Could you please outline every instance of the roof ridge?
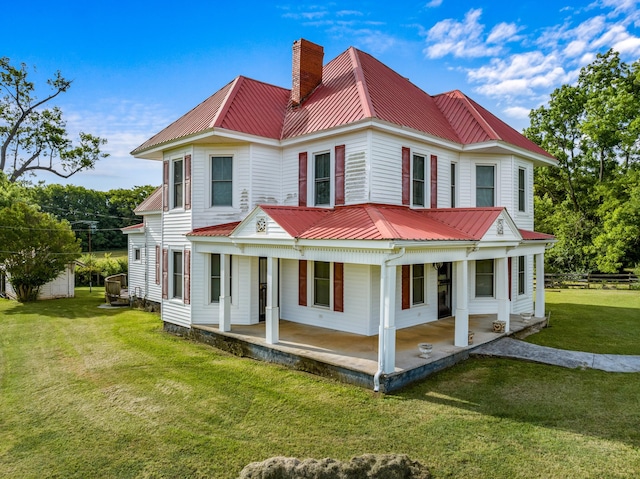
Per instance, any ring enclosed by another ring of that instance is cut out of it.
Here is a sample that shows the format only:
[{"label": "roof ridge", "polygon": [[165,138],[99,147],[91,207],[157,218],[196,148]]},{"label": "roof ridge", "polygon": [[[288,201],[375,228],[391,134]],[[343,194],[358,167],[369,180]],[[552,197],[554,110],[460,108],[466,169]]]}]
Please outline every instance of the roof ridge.
[{"label": "roof ridge", "polygon": [[500,140],[504,141],[496,132],[490,125],[484,117],[475,107],[471,99],[467,97],[464,93],[459,90],[454,90],[451,92],[455,92],[461,94],[461,98],[468,107],[470,112],[478,122],[485,127],[487,132],[492,139],[496,140]]},{"label": "roof ridge", "polygon": [[381,234],[384,239],[386,233],[389,238],[399,238],[400,236],[397,230],[393,227],[382,213],[378,208],[372,205],[364,205],[363,208],[378,230]]},{"label": "roof ridge", "polygon": [[237,94],[243,81],[244,77],[239,75],[232,81],[232,85],[227,93],[221,103],[221,108],[219,108],[209,125],[209,128],[220,127],[230,107],[233,100]]},{"label": "roof ridge", "polygon": [[366,80],[357,51],[354,47],[350,47],[348,50],[352,65],[355,78],[357,91],[361,101],[362,106],[364,110],[365,117],[376,117],[375,111],[368,88]]}]

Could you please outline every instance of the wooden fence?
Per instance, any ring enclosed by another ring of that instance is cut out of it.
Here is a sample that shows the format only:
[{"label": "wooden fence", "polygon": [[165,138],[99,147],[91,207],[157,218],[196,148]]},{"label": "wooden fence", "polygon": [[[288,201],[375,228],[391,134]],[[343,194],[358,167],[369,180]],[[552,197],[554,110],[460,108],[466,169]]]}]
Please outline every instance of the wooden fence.
[{"label": "wooden fence", "polygon": [[591,273],[587,274],[569,273],[548,273],[543,276],[545,276],[545,288],[577,288],[588,289],[592,287],[597,288],[613,288],[617,289],[620,286],[627,286],[628,290],[640,284],[640,279],[634,273],[612,274]]}]

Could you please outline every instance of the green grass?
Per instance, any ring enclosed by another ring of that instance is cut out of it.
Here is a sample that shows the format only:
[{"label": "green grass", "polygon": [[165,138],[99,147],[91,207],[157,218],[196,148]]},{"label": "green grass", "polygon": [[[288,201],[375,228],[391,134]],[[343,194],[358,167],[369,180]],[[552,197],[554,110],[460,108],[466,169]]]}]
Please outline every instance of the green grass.
[{"label": "green grass", "polygon": [[[77,290],[77,299],[21,304],[0,300],[0,477],[22,478],[151,477],[235,478],[245,464],[277,455],[345,459],[365,453],[405,453],[429,466],[436,478],[501,478],[636,477],[640,466],[640,374],[608,374],[591,370],[571,370],[511,360],[476,359],[465,362],[395,394],[385,396],[272,365],[228,355],[209,347],[163,333],[157,316],[138,311],[97,309],[103,298],[97,287],[91,295],[86,288]],[[575,321],[554,311],[561,305],[569,311],[582,300],[592,302],[590,309],[639,310],[636,296],[608,297],[579,291],[571,302],[562,291],[560,301],[548,294],[553,326],[541,333],[558,340],[565,334],[588,338],[580,331],[589,320]]]}]

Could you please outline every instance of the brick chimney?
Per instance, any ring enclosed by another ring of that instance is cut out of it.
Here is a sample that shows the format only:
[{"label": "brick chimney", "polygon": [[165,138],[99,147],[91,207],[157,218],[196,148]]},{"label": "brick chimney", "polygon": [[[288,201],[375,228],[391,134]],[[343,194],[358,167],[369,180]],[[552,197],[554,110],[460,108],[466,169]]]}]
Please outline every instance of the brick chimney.
[{"label": "brick chimney", "polygon": [[324,52],[322,46],[315,44],[304,39],[293,42],[292,90],[291,91],[291,102],[293,106],[298,106],[322,81],[323,59]]}]

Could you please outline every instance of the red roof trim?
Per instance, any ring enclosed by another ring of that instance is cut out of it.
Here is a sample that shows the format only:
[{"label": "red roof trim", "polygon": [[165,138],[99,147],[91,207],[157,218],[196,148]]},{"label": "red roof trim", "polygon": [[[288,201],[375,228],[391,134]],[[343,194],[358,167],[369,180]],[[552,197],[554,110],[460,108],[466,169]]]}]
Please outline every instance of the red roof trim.
[{"label": "red roof trim", "polygon": [[226,95],[222,101],[221,106],[216,113],[209,126],[209,128],[221,127],[225,117],[231,106],[240,88],[243,78],[242,76],[239,76],[234,79],[230,88],[226,93]]},{"label": "red roof trim", "polygon": [[138,229],[140,229],[144,227],[144,223],[140,223],[140,224],[131,225],[120,229],[122,230],[120,231],[134,231]]},{"label": "red roof trim", "polygon": [[376,117],[375,109],[374,109],[366,82],[365,76],[356,51],[353,47],[350,47],[349,54],[353,66],[357,89],[360,99],[365,117]]},{"label": "red roof trim", "polygon": [[186,234],[186,236],[215,237],[229,236],[236,228],[241,222],[232,222],[223,224],[199,228],[197,228]]},{"label": "red roof trim", "polygon": [[519,229],[521,235],[523,240],[540,240],[542,241],[555,240],[555,236],[550,234],[542,233],[534,231]]}]

